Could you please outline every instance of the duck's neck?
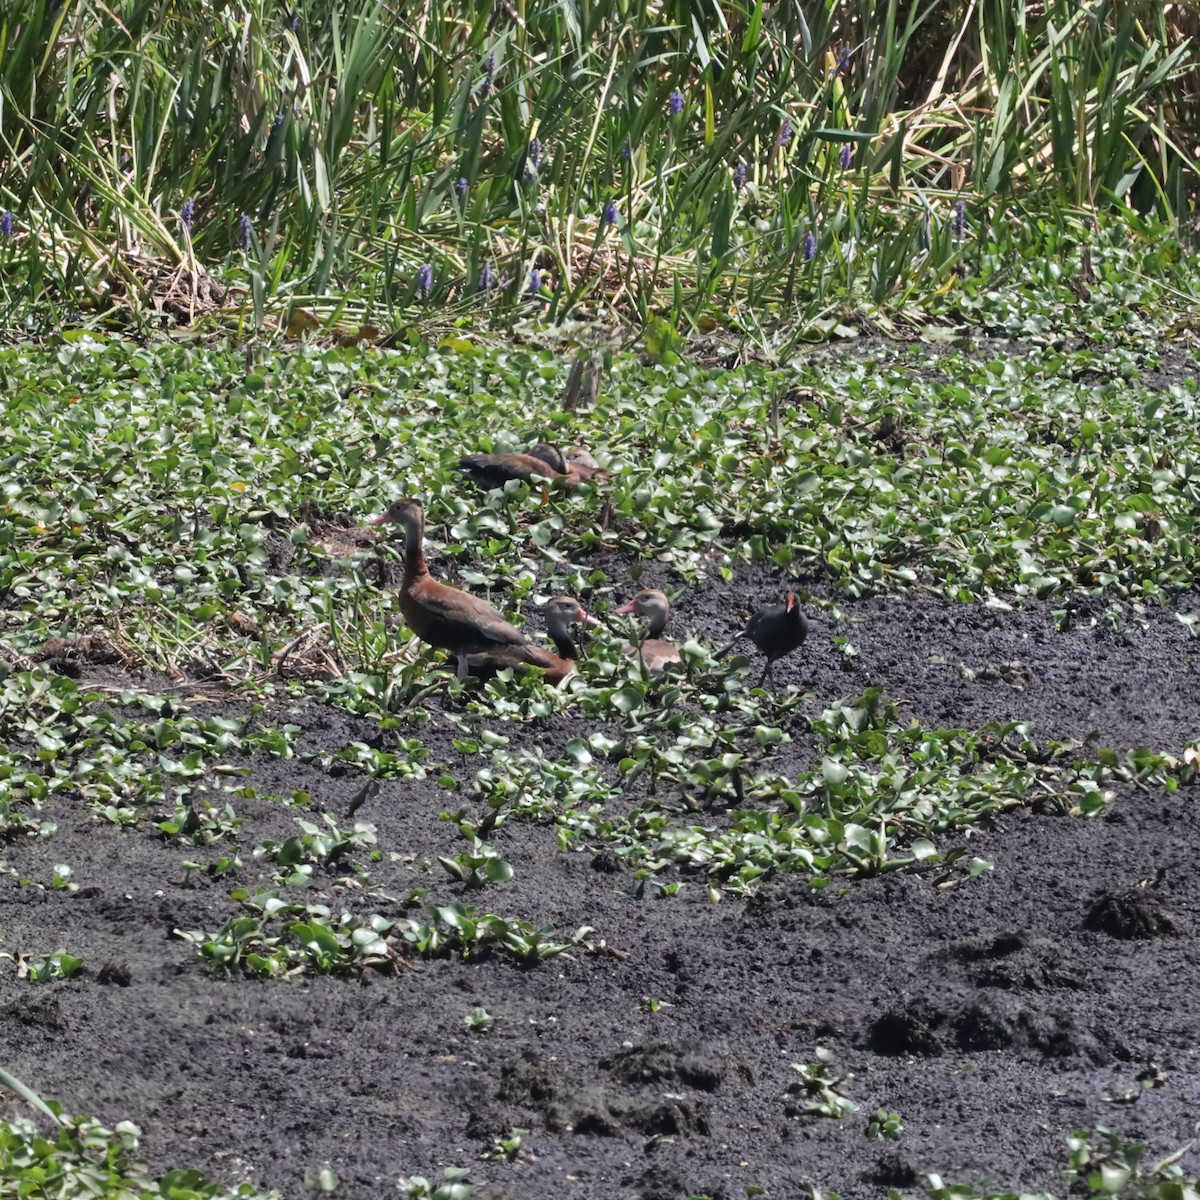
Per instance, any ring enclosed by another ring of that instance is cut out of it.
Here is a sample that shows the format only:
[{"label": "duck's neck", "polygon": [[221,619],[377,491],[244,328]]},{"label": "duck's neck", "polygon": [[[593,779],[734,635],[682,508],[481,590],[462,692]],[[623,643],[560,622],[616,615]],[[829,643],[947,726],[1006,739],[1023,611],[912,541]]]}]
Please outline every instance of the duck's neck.
[{"label": "duck's neck", "polygon": [[663,632],[667,623],[667,614],[658,607],[646,613],[646,640],[657,640]]},{"label": "duck's neck", "polygon": [[404,549],[403,553],[404,573],[403,586],[408,587],[420,579],[429,575],[423,547],[424,529],[424,521],[421,515],[413,514],[402,525],[404,540]]},{"label": "duck's neck", "polygon": [[568,625],[555,622],[548,622],[547,631],[554,645],[559,656],[568,660],[575,660],[577,656],[577,648]]}]

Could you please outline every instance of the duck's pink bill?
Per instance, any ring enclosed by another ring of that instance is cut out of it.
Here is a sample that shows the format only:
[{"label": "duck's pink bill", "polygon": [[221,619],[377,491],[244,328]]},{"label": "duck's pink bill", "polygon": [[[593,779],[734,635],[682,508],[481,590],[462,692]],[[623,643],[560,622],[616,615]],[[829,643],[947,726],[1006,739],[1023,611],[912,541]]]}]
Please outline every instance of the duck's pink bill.
[{"label": "duck's pink bill", "polygon": [[387,513],[385,512],[370,518],[365,522],[369,525],[376,526],[386,523],[388,519]]},{"label": "duck's pink bill", "polygon": [[635,612],[636,602],[632,600],[615,611],[617,615],[625,615]]},{"label": "duck's pink bill", "polygon": [[598,626],[602,624],[598,619],[580,608],[576,619],[587,625],[593,625]]}]

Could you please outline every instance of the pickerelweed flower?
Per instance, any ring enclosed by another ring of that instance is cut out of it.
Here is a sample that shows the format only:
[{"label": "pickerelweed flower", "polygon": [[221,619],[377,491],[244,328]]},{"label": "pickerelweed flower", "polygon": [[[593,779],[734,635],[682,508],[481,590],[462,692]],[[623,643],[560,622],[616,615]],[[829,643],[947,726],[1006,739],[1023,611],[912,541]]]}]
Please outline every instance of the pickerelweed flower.
[{"label": "pickerelweed flower", "polygon": [[528,294],[536,294],[540,291],[542,284],[542,279],[540,270],[535,267],[530,270],[529,277]]},{"label": "pickerelweed flower", "polygon": [[284,122],[285,115],[282,111],[278,111],[275,115],[272,122],[272,130],[278,130]]},{"label": "pickerelweed flower", "polygon": [[433,272],[430,264],[426,263],[420,266],[417,275],[417,279],[418,293],[421,299],[428,299],[432,288],[433,280]]},{"label": "pickerelweed flower", "polygon": [[776,143],[779,147],[784,148],[788,147],[792,142],[794,135],[794,130],[790,118],[784,117],[776,138]]},{"label": "pickerelweed flower", "polygon": [[485,262],[480,272],[478,284],[478,291],[484,291],[489,290],[496,284],[495,273],[490,262]]},{"label": "pickerelweed flower", "polygon": [[489,51],[483,61],[483,77],[476,93],[481,97],[486,96],[493,87],[496,68],[496,56],[494,51]]},{"label": "pickerelweed flower", "polygon": [[631,158],[632,150],[631,143],[627,135],[620,152],[622,159],[627,161]]},{"label": "pickerelweed flower", "polygon": [[803,256],[805,261],[810,261],[815,257],[817,248],[817,241],[815,235],[810,231],[804,239],[803,248]]},{"label": "pickerelweed flower", "polygon": [[740,192],[747,182],[748,174],[747,169],[743,161],[739,160],[734,167],[732,177],[732,181],[736,192]]},{"label": "pickerelweed flower", "polygon": [[961,238],[964,236],[966,227],[966,201],[961,199],[954,204],[953,233],[956,238]]},{"label": "pickerelweed flower", "polygon": [[843,171],[849,170],[852,165],[854,156],[854,151],[853,146],[848,141],[842,144],[839,154],[839,160],[840,166]]},{"label": "pickerelweed flower", "polygon": [[239,221],[240,232],[239,243],[242,249],[247,250],[251,250],[253,243],[253,224],[249,215],[244,212],[240,214]]},{"label": "pickerelweed flower", "polygon": [[464,201],[469,190],[469,180],[465,177],[460,177],[456,185],[456,193],[460,202]]},{"label": "pickerelweed flower", "polygon": [[852,54],[848,47],[843,47],[839,52],[835,69],[835,74],[842,76],[848,75],[850,69]]},{"label": "pickerelweed flower", "polygon": [[684,107],[684,97],[682,91],[678,89],[674,89],[670,94],[668,102],[668,110],[671,116],[676,116],[682,114]]},{"label": "pickerelweed flower", "polygon": [[12,239],[14,232],[14,216],[9,210],[0,215],[0,237],[7,239]]},{"label": "pickerelweed flower", "polygon": [[180,213],[181,224],[190,232],[194,223],[195,213],[195,200],[189,197],[184,202],[181,208]]},{"label": "pickerelweed flower", "polygon": [[295,12],[291,17],[290,22],[290,26],[293,32],[298,32],[299,24],[299,15]]},{"label": "pickerelweed flower", "polygon": [[539,139],[535,137],[529,141],[527,157],[529,162],[535,171],[539,169],[542,155],[542,145]]},{"label": "pickerelweed flower", "polygon": [[615,200],[610,199],[605,206],[602,215],[602,225],[615,225],[619,214],[617,205]]}]

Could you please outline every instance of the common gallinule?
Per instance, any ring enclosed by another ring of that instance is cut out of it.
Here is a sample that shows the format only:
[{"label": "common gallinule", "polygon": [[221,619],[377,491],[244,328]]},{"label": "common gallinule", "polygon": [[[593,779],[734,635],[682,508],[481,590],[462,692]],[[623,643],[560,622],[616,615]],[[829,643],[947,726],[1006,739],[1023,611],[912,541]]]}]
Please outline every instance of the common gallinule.
[{"label": "common gallinule", "polygon": [[748,637],[767,658],[763,674],[756,686],[762,686],[771,674],[773,663],[798,648],[807,637],[808,625],[794,594],[789,593],[784,604],[761,607],[750,617],[744,629],[727,645],[720,650],[717,657],[727,654],[740,639]]}]

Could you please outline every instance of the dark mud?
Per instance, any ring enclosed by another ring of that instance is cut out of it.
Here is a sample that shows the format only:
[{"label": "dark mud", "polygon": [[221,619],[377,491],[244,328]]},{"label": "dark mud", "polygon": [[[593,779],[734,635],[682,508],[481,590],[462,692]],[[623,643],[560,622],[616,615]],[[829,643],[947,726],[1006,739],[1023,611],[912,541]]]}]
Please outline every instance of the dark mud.
[{"label": "dark mud", "polygon": [[[19,877],[46,880],[54,862],[70,863],[81,889],[72,896],[3,881],[5,950],[46,951],[62,945],[85,959],[87,974],[60,984],[0,983],[0,1063],[72,1111],[139,1123],[152,1167],[197,1165],[228,1181],[247,1177],[297,1197],[305,1168],[331,1164],[347,1197],[393,1196],[397,1177],[471,1165],[482,1195],[512,1199],[742,1197],[751,1185],[780,1200],[819,1188],[863,1198],[913,1186],[922,1172],[1022,1189],[1056,1185],[1071,1132],[1102,1125],[1165,1153],[1188,1141],[1200,1106],[1199,807],[1194,789],[1127,788],[1104,815],[1088,820],[1017,810],[968,840],[995,868],[949,892],[899,874],[813,895],[800,878],[775,879],[752,898],[711,904],[695,880],[673,899],[635,899],[633,878],[604,855],[560,852],[550,829],[508,822],[493,838],[516,868],[512,883],[466,900],[565,929],[591,924],[607,948],[523,969],[503,958],[422,962],[395,977],[221,981],[200,969],[173,929],[216,929],[232,911],[227,882],[184,881],[183,851],[143,831],[124,833],[58,800],[52,840],[5,848]],[[964,606],[913,593],[817,612],[808,645],[777,668],[779,682],[811,686],[810,712],[876,684],[923,722],[977,727],[990,721],[1029,720],[1037,737],[1178,752],[1200,733],[1198,642],[1171,610],[1079,609],[1063,633],[1048,605]],[[439,902],[458,894],[430,859],[455,850],[455,829],[438,815],[458,800],[429,782],[388,782],[357,816],[376,823],[384,854],[371,879],[394,896],[421,882]],[[737,611],[780,595],[782,579],[753,573],[680,594],[673,630],[719,640],[735,628]],[[362,780],[291,761],[260,762],[250,780],[263,794],[308,789],[322,808],[342,815]],[[238,801],[243,886],[266,877],[250,852],[261,839],[291,833],[293,812],[266,801]],[[813,1064],[824,1049],[859,1110],[839,1120],[807,1114],[808,1095],[793,1064]],[[334,749],[376,734],[373,723],[312,706],[278,714],[305,727],[304,750]],[[506,733],[555,755],[575,729],[564,720]],[[867,1122],[879,1107],[898,1112],[904,1130],[898,1142],[867,1137]],[[494,1138],[525,1128],[519,1162],[480,1161]],[[479,1004],[496,1019],[490,1034],[470,1033],[463,1018]],[[340,904],[325,876],[308,893]],[[428,727],[417,735],[444,748],[448,736]]]}]

